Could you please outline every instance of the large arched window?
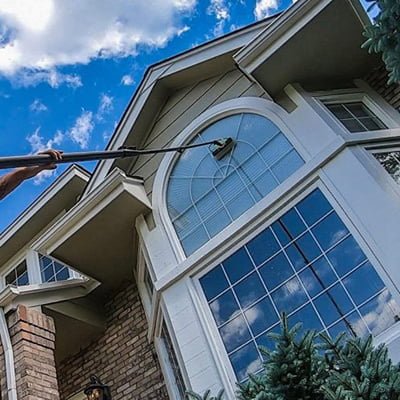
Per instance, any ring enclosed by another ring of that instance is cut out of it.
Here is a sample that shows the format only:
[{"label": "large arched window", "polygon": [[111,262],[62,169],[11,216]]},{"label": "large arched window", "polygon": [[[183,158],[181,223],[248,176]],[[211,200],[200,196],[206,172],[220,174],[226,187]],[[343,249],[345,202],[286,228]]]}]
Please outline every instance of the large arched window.
[{"label": "large arched window", "polygon": [[303,160],[279,128],[267,118],[254,113],[242,113],[226,117],[214,123],[196,135],[190,143],[199,143],[229,136],[234,139],[235,145],[231,151],[219,160],[214,157],[210,148],[204,147],[183,152],[172,169],[167,190],[167,202],[168,212],[186,255],[190,255],[278,186],[303,164]]}]

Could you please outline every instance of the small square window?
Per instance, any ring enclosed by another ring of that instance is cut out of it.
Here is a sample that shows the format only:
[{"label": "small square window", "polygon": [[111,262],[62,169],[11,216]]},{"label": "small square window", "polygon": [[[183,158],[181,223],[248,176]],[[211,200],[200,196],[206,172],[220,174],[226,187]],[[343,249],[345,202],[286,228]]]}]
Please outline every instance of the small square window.
[{"label": "small square window", "polygon": [[6,275],[5,280],[7,285],[11,285],[18,286],[28,285],[29,283],[26,260],[24,260],[15,268]]},{"label": "small square window", "polygon": [[325,103],[325,105],[332,114],[352,133],[364,132],[374,130],[378,130],[387,129],[387,126],[361,101],[356,101],[352,102],[330,103]]},{"label": "small square window", "polygon": [[373,153],[374,156],[390,175],[394,180],[398,184],[400,184],[400,149],[396,147],[396,149],[384,151],[374,152]]}]

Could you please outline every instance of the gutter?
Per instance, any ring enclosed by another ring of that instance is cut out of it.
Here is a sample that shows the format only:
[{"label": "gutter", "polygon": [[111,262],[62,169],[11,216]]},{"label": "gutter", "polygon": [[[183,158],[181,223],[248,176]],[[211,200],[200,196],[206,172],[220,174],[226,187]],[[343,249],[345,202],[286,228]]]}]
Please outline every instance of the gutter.
[{"label": "gutter", "polygon": [[0,307],[0,340],[4,351],[5,359],[6,381],[6,385],[8,397],[9,400],[17,400],[16,379],[14,361],[14,356],[10,337],[3,307]]}]

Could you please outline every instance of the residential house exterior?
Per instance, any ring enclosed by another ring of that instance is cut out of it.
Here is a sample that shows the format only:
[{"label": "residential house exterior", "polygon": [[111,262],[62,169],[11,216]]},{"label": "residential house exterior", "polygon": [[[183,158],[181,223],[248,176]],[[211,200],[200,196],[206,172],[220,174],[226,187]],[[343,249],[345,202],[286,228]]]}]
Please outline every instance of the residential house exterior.
[{"label": "residential house exterior", "polygon": [[1,399],[81,400],[90,376],[96,374],[111,387],[113,399],[182,399],[187,388],[201,393],[210,388],[214,394],[223,387],[227,399],[235,399],[235,384],[262,368],[258,345],[272,346],[265,333],[277,331],[281,312],[287,312],[290,323],[302,322],[304,327],[335,335],[342,331],[358,336],[373,335],[375,343],[387,343],[392,359],[400,362],[400,279],[398,238],[400,233],[400,86],[386,84],[387,76],[379,58],[361,49],[363,27],[370,22],[359,0],[299,0],[287,11],[212,41],[149,68],[110,140],[108,150],[130,145],[148,149],[200,143],[231,136],[235,146],[222,157],[215,157],[208,147],[120,160],[100,161],[92,175],[79,166],[72,166],[0,236],[1,291],[0,296],[0,351]]}]

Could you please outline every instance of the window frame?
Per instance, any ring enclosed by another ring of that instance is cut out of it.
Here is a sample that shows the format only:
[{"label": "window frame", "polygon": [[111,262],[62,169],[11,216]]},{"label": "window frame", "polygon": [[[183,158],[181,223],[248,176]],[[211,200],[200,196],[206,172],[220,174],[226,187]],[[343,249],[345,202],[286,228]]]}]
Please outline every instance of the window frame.
[{"label": "window frame", "polygon": [[[199,271],[192,274],[191,278],[193,295],[197,298],[199,306],[198,314],[205,330],[209,331],[212,335],[206,335],[210,348],[216,348],[219,355],[223,360],[222,364],[215,359],[216,364],[219,369],[228,375],[230,383],[234,388],[237,380],[232,366],[203,290],[201,286],[200,279],[218,265],[265,229],[270,226],[284,214],[299,202],[310,194],[314,189],[319,189],[327,199],[359,245],[393,297],[400,305],[400,288],[396,287],[379,261],[356,227],[354,222],[352,222],[344,205],[341,205],[334,195],[320,177],[316,176],[311,181],[297,189],[295,192],[280,202],[280,206],[278,211],[267,216],[259,215],[260,223],[249,233],[241,235],[241,239],[226,251],[221,254]],[[374,337],[374,344],[386,343],[389,338],[398,338],[400,335],[400,321]]]},{"label": "window frame", "polygon": [[[229,116],[242,113],[251,113],[259,115],[269,119],[279,128],[282,133],[289,141],[304,161],[304,165],[297,170],[292,176],[297,174],[311,158],[309,153],[295,134],[295,130],[290,127],[290,116],[282,107],[271,101],[262,98],[250,97],[243,97],[226,101],[209,108],[194,120],[176,137],[171,146],[176,147],[184,145],[189,142],[200,132],[215,122]],[[168,153],[164,155],[157,172],[154,183],[153,199],[154,209],[154,218],[157,225],[162,226],[178,261],[181,262],[188,259],[192,259],[201,254],[205,246],[209,243],[213,243],[221,234],[225,230],[248,213],[252,209],[257,207],[257,203],[251,207],[229,225],[194,252],[187,256],[184,251],[168,213],[166,201],[169,177],[175,164],[179,157],[179,154],[173,153]],[[286,181],[281,184],[263,199],[268,198],[292,178],[290,176]]]},{"label": "window frame", "polygon": [[[381,101],[376,93],[368,93],[361,89],[351,89],[347,90],[342,90],[327,92],[319,92],[311,93],[311,95],[318,104],[324,111],[324,118],[335,126],[335,131],[339,132],[346,139],[351,141],[360,140],[364,140],[376,137],[381,137],[389,135],[391,130],[399,128],[400,124],[400,118],[394,118],[388,107],[391,107]],[[361,132],[350,132],[342,123],[326,106],[328,104],[342,104],[351,103],[353,102],[362,102],[387,128],[385,129],[373,130]]]}]

